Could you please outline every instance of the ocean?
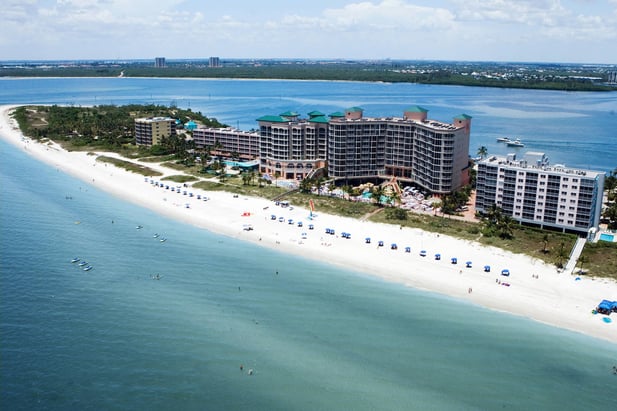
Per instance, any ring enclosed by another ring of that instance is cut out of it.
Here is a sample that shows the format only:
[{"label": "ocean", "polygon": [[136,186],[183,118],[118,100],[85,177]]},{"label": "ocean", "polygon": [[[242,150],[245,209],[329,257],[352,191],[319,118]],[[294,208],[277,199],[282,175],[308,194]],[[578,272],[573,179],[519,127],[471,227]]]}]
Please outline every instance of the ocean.
[{"label": "ocean", "polygon": [[[617,345],[427,292],[416,290],[320,262],[293,257],[173,221],[112,196],[34,160],[16,148],[0,140],[0,405],[10,410],[124,410],[131,409],[242,410],[493,410],[580,410],[617,408],[612,366],[617,364]],[[37,80],[23,80],[24,95],[17,99],[2,87],[0,102],[66,103],[64,93],[83,96],[95,90],[99,100],[127,101],[131,82],[115,83],[124,79],[40,79],[50,89],[35,95],[32,88],[45,89]],[[132,94],[137,101],[148,89],[162,103],[172,90],[160,90],[160,81],[152,79]],[[281,82],[238,82],[237,88],[254,84],[265,89]],[[71,258],[86,260],[95,268],[85,273]],[[260,105],[260,100],[246,101],[239,97],[236,106]],[[154,234],[168,238],[163,244]],[[265,114],[278,107],[264,107]],[[227,112],[222,105],[216,115]]]},{"label": "ocean", "polygon": [[[366,117],[383,117],[402,116],[404,109],[417,104],[427,109],[429,118],[449,122],[456,116],[464,113],[472,116],[470,155],[475,157],[480,146],[487,146],[489,154],[502,155],[512,153],[523,155],[526,151],[543,152],[547,154],[552,164],[563,164],[569,167],[582,168],[608,172],[617,168],[617,163],[611,153],[617,153],[617,92],[574,92],[412,84],[305,81],[198,79],[100,78],[34,78],[12,79],[0,78],[0,103],[91,105],[131,103],[173,105],[198,111],[231,126],[246,130],[259,128],[256,119],[264,115],[275,115],[288,111],[296,111],[306,118],[308,112],[315,110],[328,114],[354,106],[362,107]],[[509,147],[495,140],[499,137],[520,138],[526,145],[522,148]]]}]

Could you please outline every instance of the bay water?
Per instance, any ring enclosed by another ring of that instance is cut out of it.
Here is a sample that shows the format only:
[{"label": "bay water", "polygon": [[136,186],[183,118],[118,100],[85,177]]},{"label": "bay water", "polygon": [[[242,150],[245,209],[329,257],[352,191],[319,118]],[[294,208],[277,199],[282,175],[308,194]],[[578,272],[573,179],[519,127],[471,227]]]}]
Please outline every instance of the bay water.
[{"label": "bay water", "polygon": [[[0,402],[2,408],[16,410],[124,410],[128,409],[263,410],[474,410],[507,409],[577,410],[617,408],[617,377],[611,373],[617,362],[617,345],[434,294],[383,281],[369,275],[287,255],[176,222],[112,196],[34,160],[18,149],[0,140]],[[121,103],[127,90],[118,91],[111,85],[127,79],[40,79],[47,84],[59,81],[74,85],[49,89],[35,103],[62,103],[63,92],[100,87],[96,92]],[[156,91],[157,79],[152,82],[136,93],[142,97],[148,88],[161,101],[168,94]],[[24,85],[25,97],[5,99],[7,104],[37,100]],[[87,273],[70,260],[76,256],[95,267]],[[238,97],[238,104],[248,106],[250,102]],[[253,82],[264,87],[277,82]]]}]

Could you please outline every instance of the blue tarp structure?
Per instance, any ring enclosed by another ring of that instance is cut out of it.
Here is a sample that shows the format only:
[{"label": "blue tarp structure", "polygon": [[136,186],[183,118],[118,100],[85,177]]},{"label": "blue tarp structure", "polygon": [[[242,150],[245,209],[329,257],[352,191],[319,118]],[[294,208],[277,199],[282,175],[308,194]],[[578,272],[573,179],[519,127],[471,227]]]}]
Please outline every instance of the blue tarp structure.
[{"label": "blue tarp structure", "polygon": [[617,301],[602,300],[600,304],[598,305],[597,310],[599,312],[605,314],[609,314],[612,312],[617,312]]}]

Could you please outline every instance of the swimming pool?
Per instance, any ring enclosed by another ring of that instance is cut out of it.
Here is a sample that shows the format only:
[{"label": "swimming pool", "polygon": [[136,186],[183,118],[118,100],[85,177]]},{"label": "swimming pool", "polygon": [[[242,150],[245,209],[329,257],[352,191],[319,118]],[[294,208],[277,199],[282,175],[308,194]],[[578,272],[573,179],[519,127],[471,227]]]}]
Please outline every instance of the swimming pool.
[{"label": "swimming pool", "polygon": [[600,236],[599,240],[604,241],[610,242],[614,242],[615,240],[615,236],[614,234],[602,233]]}]

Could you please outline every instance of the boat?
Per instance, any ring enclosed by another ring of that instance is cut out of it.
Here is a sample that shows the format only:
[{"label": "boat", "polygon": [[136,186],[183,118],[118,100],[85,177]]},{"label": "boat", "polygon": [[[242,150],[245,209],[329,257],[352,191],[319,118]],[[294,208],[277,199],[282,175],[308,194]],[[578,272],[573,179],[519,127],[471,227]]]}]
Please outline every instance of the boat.
[{"label": "boat", "polygon": [[88,265],[88,262],[87,261],[83,261],[79,263],[79,266],[82,267]]},{"label": "boat", "polygon": [[89,265],[85,267],[84,266],[83,271],[89,271],[93,269],[93,266],[91,265]]},{"label": "boat", "polygon": [[158,238],[159,236],[159,234],[157,233],[153,235],[153,238]]},{"label": "boat", "polygon": [[136,225],[136,229],[141,229],[144,227],[142,225],[138,225],[137,227]]},{"label": "boat", "polygon": [[524,147],[524,145],[521,140],[517,138],[518,139],[516,139],[512,141],[508,141],[506,144],[510,147]]},{"label": "boat", "polygon": [[160,242],[164,242],[168,239],[164,238],[160,238],[159,242],[160,240]]},{"label": "boat", "polygon": [[76,257],[72,259],[71,262],[71,263],[75,263],[79,261],[81,261],[79,260],[81,259]]},{"label": "boat", "polygon": [[507,143],[511,141],[508,137],[499,137],[498,139],[497,137],[497,142],[503,142]]}]

